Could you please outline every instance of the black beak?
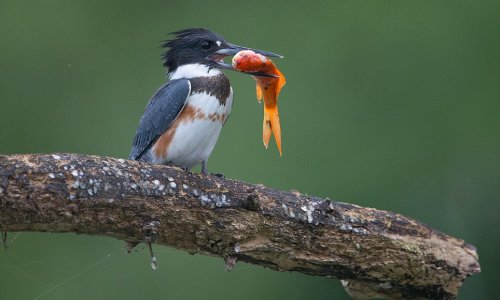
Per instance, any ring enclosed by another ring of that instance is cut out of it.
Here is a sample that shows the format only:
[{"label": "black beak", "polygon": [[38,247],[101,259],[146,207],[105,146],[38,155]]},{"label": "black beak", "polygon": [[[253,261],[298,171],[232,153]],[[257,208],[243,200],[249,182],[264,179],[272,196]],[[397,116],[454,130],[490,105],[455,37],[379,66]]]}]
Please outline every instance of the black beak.
[{"label": "black beak", "polygon": [[[250,50],[256,53],[269,57],[283,58],[284,56],[267,51],[239,46],[228,43],[225,43],[224,48],[217,51],[208,58],[217,58],[234,55],[243,50]],[[221,59],[216,59],[215,62],[220,68],[238,71],[230,64],[226,63]],[[241,72],[243,73],[255,76],[266,77],[279,77],[275,75],[258,72]]]}]

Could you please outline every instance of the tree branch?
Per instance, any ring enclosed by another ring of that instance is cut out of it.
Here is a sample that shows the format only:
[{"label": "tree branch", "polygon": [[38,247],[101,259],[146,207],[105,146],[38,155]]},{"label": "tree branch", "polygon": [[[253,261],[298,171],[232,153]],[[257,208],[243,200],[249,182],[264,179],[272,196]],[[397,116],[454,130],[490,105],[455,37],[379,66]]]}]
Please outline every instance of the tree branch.
[{"label": "tree branch", "polygon": [[235,259],[281,271],[298,271],[306,274],[340,278],[348,293],[357,298],[381,297],[421,299],[425,298],[454,299],[466,277],[478,273],[480,269],[475,248],[457,239],[434,230],[419,222],[398,214],[304,195],[297,192],[276,191],[263,186],[198,174],[191,174],[177,168],[95,156],[68,154],[36,155],[0,155],[0,231],[15,231],[73,232],[108,236],[132,242],[140,242],[154,236],[157,243],[201,254],[223,257],[230,262]]}]

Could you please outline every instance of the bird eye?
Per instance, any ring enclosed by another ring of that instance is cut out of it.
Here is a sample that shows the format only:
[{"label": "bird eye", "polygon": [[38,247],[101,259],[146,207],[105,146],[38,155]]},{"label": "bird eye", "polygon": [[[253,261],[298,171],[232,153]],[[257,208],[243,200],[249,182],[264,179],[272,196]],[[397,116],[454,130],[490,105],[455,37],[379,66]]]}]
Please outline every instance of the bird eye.
[{"label": "bird eye", "polygon": [[202,49],[209,49],[211,46],[211,42],[209,41],[205,41],[201,42],[201,45],[200,45]]}]

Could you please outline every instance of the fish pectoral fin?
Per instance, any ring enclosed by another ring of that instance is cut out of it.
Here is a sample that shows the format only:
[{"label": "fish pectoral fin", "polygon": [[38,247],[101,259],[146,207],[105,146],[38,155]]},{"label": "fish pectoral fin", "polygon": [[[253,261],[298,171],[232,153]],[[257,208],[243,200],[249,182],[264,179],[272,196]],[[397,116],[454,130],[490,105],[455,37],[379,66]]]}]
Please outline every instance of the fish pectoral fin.
[{"label": "fish pectoral fin", "polygon": [[256,91],[257,99],[259,102],[260,103],[262,101],[263,97],[263,93],[262,88],[257,81],[256,87]]}]

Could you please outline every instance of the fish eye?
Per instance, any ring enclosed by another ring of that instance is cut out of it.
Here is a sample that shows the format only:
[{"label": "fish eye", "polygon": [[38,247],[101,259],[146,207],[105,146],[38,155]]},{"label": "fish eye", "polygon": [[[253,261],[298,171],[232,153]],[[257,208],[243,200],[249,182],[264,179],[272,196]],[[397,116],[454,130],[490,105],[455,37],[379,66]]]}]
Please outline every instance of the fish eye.
[{"label": "fish eye", "polygon": [[202,49],[206,49],[204,50],[211,48],[211,42],[206,40],[204,41],[202,41],[200,45]]}]

